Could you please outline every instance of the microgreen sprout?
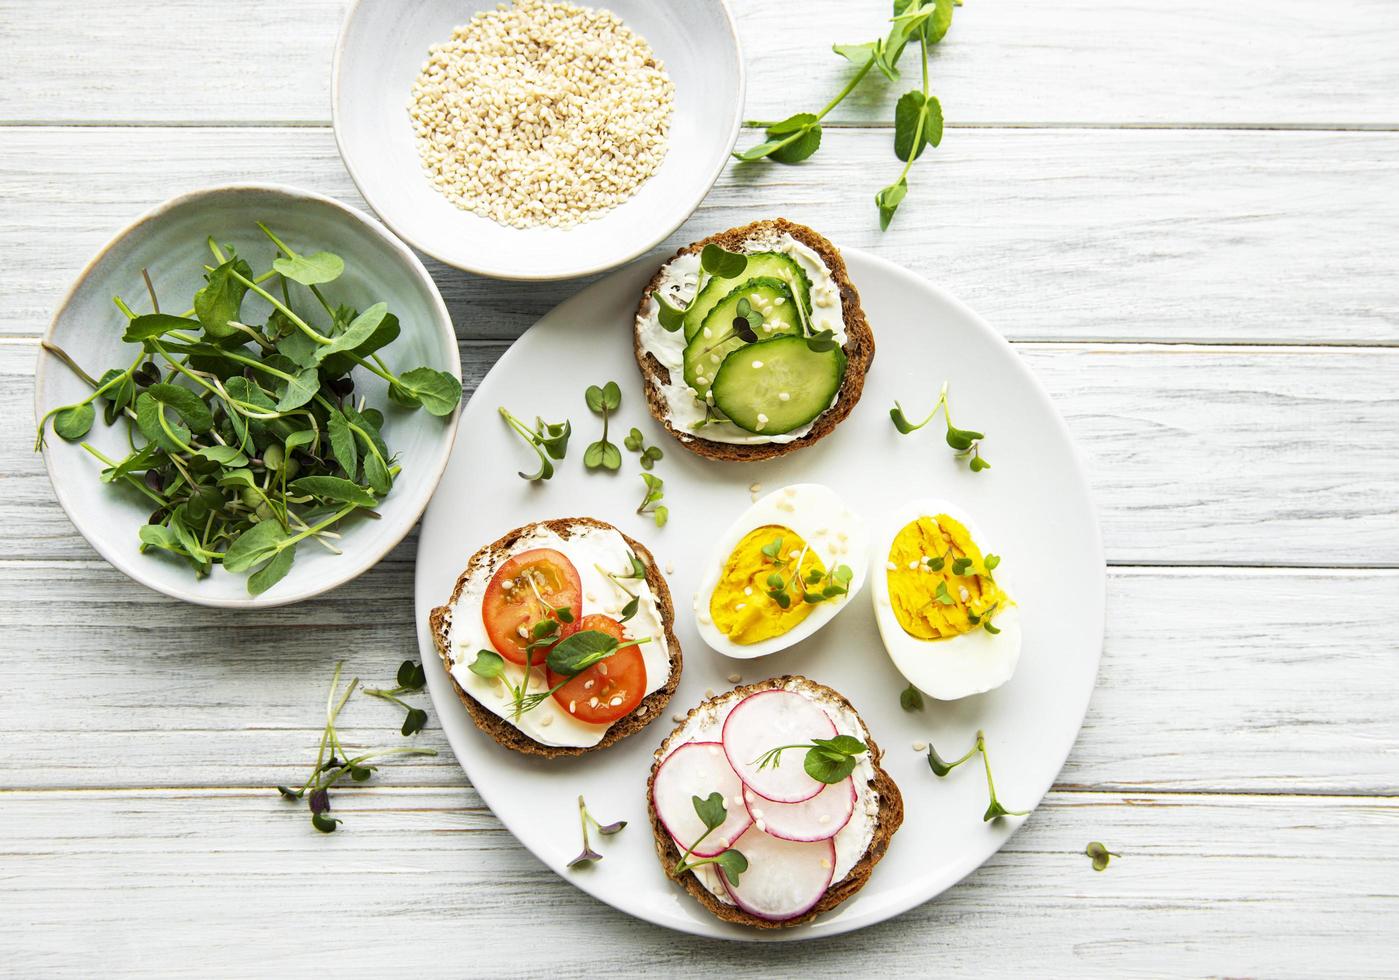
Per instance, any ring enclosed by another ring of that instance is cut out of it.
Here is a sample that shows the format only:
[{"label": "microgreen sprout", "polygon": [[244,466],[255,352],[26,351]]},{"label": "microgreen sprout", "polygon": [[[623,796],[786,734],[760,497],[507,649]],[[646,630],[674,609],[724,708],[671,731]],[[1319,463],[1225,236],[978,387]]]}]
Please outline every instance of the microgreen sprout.
[{"label": "microgreen sprout", "polygon": [[578,798],[578,806],[583,845],[581,853],[566,865],[570,869],[585,866],[602,859],[602,855],[591,848],[589,831],[590,825],[602,836],[611,836],[621,831],[626,825],[626,821],[619,821],[605,825],[600,823],[592,816],[587,808],[584,798],[581,794]]},{"label": "microgreen sprout", "polygon": [[660,503],[664,496],[664,481],[648,472],[640,473],[645,485],[645,493],[641,502],[636,511],[638,515],[651,514],[657,527],[663,527],[668,519],[668,508]]},{"label": "microgreen sprout", "polygon": [[663,458],[663,451],[658,447],[645,445],[644,437],[640,430],[633,427],[624,441],[625,448],[632,452],[640,453],[640,464],[644,470],[651,470],[656,462]]},{"label": "microgreen sprout", "polygon": [[969,458],[969,466],[972,472],[979,472],[990,468],[990,464],[980,455],[980,441],[985,438],[983,433],[971,430],[958,429],[952,422],[948,397],[948,383],[943,383],[938,400],[933,409],[923,420],[915,424],[909,421],[897,400],[890,412],[891,420],[901,434],[909,434],[925,427],[941,410],[946,425],[945,442],[955,451],[957,458]]},{"label": "microgreen sprout", "polygon": [[867,751],[868,746],[853,736],[840,734],[828,739],[815,738],[809,743],[778,746],[770,749],[753,761],[760,769],[780,766],[782,753],[790,749],[805,749],[804,768],[807,774],[817,781],[828,784],[838,783],[850,775],[856,763],[856,756]]},{"label": "microgreen sprout", "polygon": [[401,734],[406,737],[421,731],[428,721],[428,716],[425,710],[410,705],[401,700],[397,695],[419,692],[423,689],[426,683],[425,671],[422,665],[410,660],[406,660],[401,663],[396,676],[397,686],[390,689],[365,689],[364,693],[398,705],[406,711],[406,716],[401,728]]},{"label": "microgreen sprout", "polygon": [[978,730],[973,746],[962,756],[950,762],[942,759],[930,743],[928,747],[928,764],[933,773],[940,778],[945,776],[979,752],[983,760],[989,799],[988,807],[983,815],[983,820],[987,822],[1005,816],[1026,816],[1030,811],[1016,811],[1006,809],[998,800],[987,753],[984,733]]},{"label": "microgreen sprout", "polygon": [[621,466],[621,454],[617,446],[608,440],[608,427],[610,415],[620,407],[621,399],[620,386],[614,381],[610,381],[602,386],[591,385],[586,389],[585,400],[590,410],[603,416],[603,432],[601,438],[587,447],[584,458],[585,467],[589,469],[603,468],[614,471]]},{"label": "microgreen sprout", "polygon": [[554,474],[553,460],[563,460],[566,455],[568,441],[571,434],[571,423],[567,419],[559,423],[547,423],[537,416],[532,429],[502,406],[497,409],[504,420],[538,455],[540,462],[540,469],[531,475],[521,471],[517,474],[523,479],[534,482],[550,479]]},{"label": "microgreen sprout", "polygon": [[[784,538],[779,535],[759,550],[775,570],[766,577],[767,594],[782,609],[790,608],[794,600],[793,592],[806,604],[816,604],[835,599],[848,594],[853,572],[847,565],[836,565],[826,571],[813,567],[802,573],[802,563],[810,547],[804,547],[795,560],[790,561],[781,557]],[[790,574],[783,573],[790,568]]]},{"label": "microgreen sprout", "polygon": [[358,678],[352,678],[341,694],[339,685],[344,662],[337,662],[326,702],[326,718],[320,741],[316,762],[311,774],[301,787],[294,789],[287,786],[275,787],[284,800],[292,801],[307,800],[313,826],[322,833],[333,833],[342,821],[328,815],[331,809],[329,791],[342,779],[348,775],[353,782],[366,782],[378,768],[369,761],[394,756],[437,756],[436,750],[424,748],[401,748],[369,751],[352,757],[341,743],[336,724],[338,717],[358,685]]},{"label": "microgreen sprout", "polygon": [[694,850],[715,830],[726,822],[727,812],[722,794],[715,792],[706,797],[692,796],[692,806],[707,829],[684,851],[672,872],[673,876],[709,864],[717,865],[730,884],[735,886],[739,884],[741,874],[748,870],[748,861],[742,853],[731,847],[714,856],[691,861]]},{"label": "microgreen sprout", "polygon": [[1084,854],[1091,859],[1093,869],[1099,872],[1104,871],[1108,866],[1112,857],[1120,857],[1121,855],[1110,851],[1101,842],[1093,841],[1086,846]]},{"label": "microgreen sprout", "polygon": [[734,151],[733,156],[743,163],[767,158],[785,164],[794,164],[809,158],[821,147],[822,121],[875,69],[891,82],[899,78],[898,62],[911,41],[919,47],[921,60],[921,87],[907,92],[896,103],[894,115],[894,155],[905,164],[898,177],[875,196],[881,228],[886,230],[908,191],[908,175],[912,165],[926,147],[940,145],[944,126],[940,101],[930,93],[929,49],[943,39],[951,25],[954,6],[961,6],[961,0],[893,0],[893,18],[887,35],[863,44],[835,44],[832,50],[855,66],[856,72],[833,99],[817,112],[801,112],[779,121],[745,123],[765,130],[763,141],[747,149]]},{"label": "microgreen sprout", "polygon": [[914,685],[910,684],[905,690],[900,693],[899,699],[901,708],[906,712],[921,711],[924,707],[924,700],[922,694]]}]

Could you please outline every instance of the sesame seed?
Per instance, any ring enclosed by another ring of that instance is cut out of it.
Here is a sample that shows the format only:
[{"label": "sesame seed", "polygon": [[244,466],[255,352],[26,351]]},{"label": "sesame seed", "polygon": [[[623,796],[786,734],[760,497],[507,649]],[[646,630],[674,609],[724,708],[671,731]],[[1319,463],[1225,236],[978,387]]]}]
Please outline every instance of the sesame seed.
[{"label": "sesame seed", "polygon": [[599,699],[595,696],[590,697],[588,703],[590,708],[596,708],[599,703]]},{"label": "sesame seed", "polygon": [[762,819],[764,815],[764,810],[756,807],[751,810],[752,815],[757,819]]},{"label": "sesame seed", "polygon": [[751,596],[753,593],[753,589],[750,587],[745,587],[744,592],[745,596]]},{"label": "sesame seed", "polygon": [[595,683],[594,679],[590,679],[585,682],[584,687],[585,690],[591,690]]},{"label": "sesame seed", "polygon": [[755,482],[750,485],[749,490],[753,493],[757,493],[761,491],[762,487],[760,483]]},{"label": "sesame seed", "polygon": [[502,590],[509,591],[514,588],[514,583],[513,579],[504,579],[501,584]]},{"label": "sesame seed", "polygon": [[672,721],[676,723],[683,723],[686,719],[685,715],[678,714],[674,714],[672,717]]},{"label": "sesame seed", "polygon": [[829,814],[821,814],[818,818],[818,823],[823,824],[823,825],[829,823],[831,818]]},{"label": "sesame seed", "polygon": [[907,567],[910,570],[915,570],[919,567],[920,563],[916,561],[910,561]]},{"label": "sesame seed", "polygon": [[968,602],[970,594],[968,590],[965,586],[959,589],[959,595],[962,602]]},{"label": "sesame seed", "polygon": [[887,562],[887,569],[890,571],[894,571],[897,569],[897,565],[893,561]]},{"label": "sesame seed", "polygon": [[620,696],[614,696],[609,702],[609,706],[614,707],[620,706],[624,699]]},{"label": "sesame seed", "polygon": [[790,400],[790,394],[784,391],[779,393],[778,398],[780,402],[786,402]]},{"label": "sesame seed", "polygon": [[755,824],[759,831],[766,832],[766,825],[764,820],[760,819],[755,819]]},{"label": "sesame seed", "polygon": [[779,306],[786,304],[785,303],[785,297],[780,296],[773,299],[773,304]]},{"label": "sesame seed", "polygon": [[586,597],[589,602],[597,602],[597,597],[595,593],[590,591],[591,592],[586,593]]},{"label": "sesame seed", "polygon": [[912,749],[916,752],[921,752],[925,751],[927,747],[925,742],[920,741],[914,741],[912,744]]},{"label": "sesame seed", "polygon": [[728,674],[727,680],[731,683],[736,684],[740,682],[742,678],[740,674],[734,673]]},{"label": "sesame seed", "polygon": [[755,360],[751,362],[752,369],[761,369],[763,366],[763,362],[760,360]]},{"label": "sesame seed", "polygon": [[568,706],[568,710],[570,714],[576,713],[576,700],[570,700]]},{"label": "sesame seed", "polygon": [[665,570],[666,574],[671,575],[675,574],[675,567],[673,563],[666,563]]},{"label": "sesame seed", "polygon": [[541,727],[547,727],[552,724],[553,716],[548,714],[546,714],[541,717],[540,722]]},{"label": "sesame seed", "polygon": [[712,688],[708,688],[705,693],[706,698],[711,699],[715,697],[715,692]]},{"label": "sesame seed", "polygon": [[600,663],[596,666],[598,666],[599,674],[602,676],[607,676],[608,672],[608,668],[606,663]]},{"label": "sesame seed", "polygon": [[827,858],[822,858],[820,862],[822,869],[830,869],[832,865],[831,866],[831,861]]},{"label": "sesame seed", "polygon": [[747,603],[739,603],[734,606],[734,611],[738,612],[747,607]]}]

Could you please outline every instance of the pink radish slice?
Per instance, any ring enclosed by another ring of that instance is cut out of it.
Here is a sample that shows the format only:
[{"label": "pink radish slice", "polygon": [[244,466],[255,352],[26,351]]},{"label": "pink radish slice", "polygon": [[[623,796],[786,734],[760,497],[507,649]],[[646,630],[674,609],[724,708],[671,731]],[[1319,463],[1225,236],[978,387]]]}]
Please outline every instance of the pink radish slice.
[{"label": "pink radish slice", "polygon": [[779,764],[760,769],[758,761],[767,751],[780,746],[808,744],[814,737],[829,738],[836,734],[835,724],[822,709],[802,695],[780,689],[773,689],[750,695],[731,710],[723,725],[722,744],[730,764],[744,784],[759,796],[780,803],[798,803],[816,796],[826,785],[809,776],[804,770],[805,750],[798,748],[782,752]]},{"label": "pink radish slice", "polygon": [[720,876],[734,902],[746,912],[764,919],[779,921],[800,916],[816,905],[829,888],[833,876],[836,851],[833,841],[798,842],[783,840],[760,831],[754,826],[733,845],[748,860],[748,869],[741,874],[738,885],[731,884],[721,871]]},{"label": "pink radish slice", "polygon": [[653,798],[657,814],[682,852],[704,834],[706,827],[695,811],[692,798],[697,795],[703,799],[716,791],[723,796],[727,814],[725,821],[711,833],[693,853],[702,857],[712,856],[726,849],[751,825],[752,819],[742,801],[742,784],[731,768],[718,742],[691,742],[677,748],[662,763],[653,782]]},{"label": "pink radish slice", "polygon": [[758,827],[769,835],[791,841],[810,842],[833,838],[851,819],[856,801],[854,781],[852,777],[840,783],[827,786],[811,799],[795,804],[777,803],[758,796],[745,787],[744,796],[746,806]]}]

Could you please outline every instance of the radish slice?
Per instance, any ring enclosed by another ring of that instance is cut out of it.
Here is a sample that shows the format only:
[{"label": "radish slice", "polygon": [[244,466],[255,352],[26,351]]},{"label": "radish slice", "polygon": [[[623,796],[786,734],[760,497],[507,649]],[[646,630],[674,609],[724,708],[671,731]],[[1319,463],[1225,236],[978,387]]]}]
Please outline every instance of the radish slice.
[{"label": "radish slice", "polygon": [[804,842],[820,841],[832,838],[849,822],[853,814],[857,796],[853,776],[840,783],[828,786],[811,799],[795,804],[773,802],[757,795],[745,786],[744,793],[745,803],[758,828],[768,834],[786,840]]},{"label": "radish slice", "polygon": [[782,753],[779,764],[760,769],[757,761],[769,750],[780,746],[807,744],[815,737],[830,738],[836,734],[836,727],[828,715],[817,705],[801,695],[781,689],[773,689],[750,695],[732,709],[723,726],[722,743],[730,765],[744,784],[759,796],[779,803],[798,803],[816,796],[826,786],[807,774],[804,769],[805,749],[790,749]]},{"label": "radish slice", "polygon": [[718,791],[724,798],[727,815],[724,823],[710,833],[693,853],[702,857],[714,856],[728,847],[751,825],[752,819],[742,801],[742,784],[731,768],[718,742],[691,742],[677,748],[661,763],[653,783],[653,799],[658,816],[682,852],[705,833],[706,827],[695,811],[693,796],[705,798]]},{"label": "radish slice", "polygon": [[748,869],[740,875],[739,884],[735,886],[720,872],[720,876],[734,902],[746,912],[767,920],[778,921],[799,917],[816,905],[828,890],[833,875],[836,852],[833,841],[797,842],[783,840],[764,833],[753,827],[734,844],[748,861]]}]

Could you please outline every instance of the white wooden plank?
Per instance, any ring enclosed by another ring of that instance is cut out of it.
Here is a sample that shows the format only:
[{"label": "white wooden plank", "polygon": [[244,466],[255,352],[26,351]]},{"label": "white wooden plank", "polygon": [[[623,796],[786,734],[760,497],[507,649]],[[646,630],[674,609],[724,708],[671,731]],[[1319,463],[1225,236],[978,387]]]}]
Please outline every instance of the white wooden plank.
[{"label": "white wooden plank", "polygon": [[[911,194],[889,232],[879,232],[872,195],[897,172],[886,132],[835,130],[821,153],[800,167],[757,166],[726,171],[697,214],[666,244],[665,249],[774,212],[810,224],[841,245],[871,249],[943,285],[971,304],[1008,337],[1025,340],[1119,340],[1273,343],[1399,343],[1399,282],[1392,273],[1393,236],[1399,225],[1399,134],[1121,131],[958,131],[914,171]],[[8,257],[0,272],[0,334],[35,335],[43,329],[71,279],[102,244],[135,215],[177,192],[233,180],[270,180],[306,186],[363,206],[325,129],[23,129],[0,130],[0,244]],[[495,283],[432,265],[462,337],[511,339],[578,286]]]},{"label": "white wooden plank", "polygon": [[[304,606],[248,614],[194,609],[146,591],[100,562],[0,562],[0,626],[21,656],[0,658],[0,783],[8,787],[207,786],[261,787],[303,780],[319,737],[319,709],[336,658],[371,687],[388,684],[400,659],[415,658],[411,564],[393,559],[352,584]],[[1399,629],[1399,573],[1189,569],[1113,569],[1109,584],[1106,648],[1097,690],[1083,731],[1059,782],[1064,788],[1099,789],[1393,794],[1399,760],[1399,679],[1394,669],[1394,635]],[[340,730],[348,745],[403,745],[398,708],[360,697],[347,707]],[[415,743],[437,748],[440,757],[392,764],[382,777],[391,785],[459,785],[463,779],[435,721]],[[863,706],[875,725],[879,706]],[[892,689],[885,708],[898,714]]]},{"label": "white wooden plank", "polygon": [[[1389,349],[1026,344],[1017,348],[1048,389],[1084,453],[1099,509],[1108,561],[1121,564],[1336,565],[1387,566],[1399,563],[1399,523],[1392,505],[1399,493],[1399,405],[1391,382],[1399,368],[1399,350]],[[8,462],[0,498],[0,522],[12,513],[28,533],[0,539],[0,558],[89,556],[58,510],[26,425],[0,431],[0,459]],[[0,405],[16,420],[30,415],[33,342],[0,344]],[[461,348],[469,391],[499,355],[503,345],[466,343]],[[892,402],[892,395],[868,392],[867,400]]]},{"label": "white wooden plank", "polygon": [[[1089,0],[972,2],[958,11],[952,32],[931,59],[934,84],[952,123],[1251,123],[1394,124],[1399,121],[1399,75],[1391,52],[1399,10],[1384,0],[1346,0],[1328,5],[1322,17],[1308,0],[1138,0],[1109,4]],[[0,120],[325,121],[329,115],[329,65],[345,0],[303,0],[293,5],[260,0],[220,5],[188,0],[149,4],[47,0],[2,0],[0,8],[8,56],[0,67]],[[887,31],[888,2],[804,4],[797,19],[786,4],[734,0],[748,71],[748,117],[765,119],[818,108],[845,83],[845,63],[829,51],[831,43],[869,40]],[[832,116],[839,120],[884,121],[893,97],[916,84],[916,62],[909,60],[908,82],[894,85],[871,84]],[[246,79],[276,79],[250,91]]]},{"label": "white wooden plank", "polygon": [[[328,972],[347,977],[472,975],[607,976],[927,976],[933,962],[938,976],[1316,976],[1369,978],[1394,975],[1395,920],[1399,915],[1399,807],[1391,800],[1252,797],[1142,797],[1055,793],[998,855],[944,896],[880,926],[817,944],[748,945],[690,938],[629,918],[584,895],[525,853],[466,790],[381,790],[342,793],[338,811],[348,822],[332,838],[318,836],[301,814],[268,793],[186,791],[169,793],[6,793],[0,796],[0,851],[4,856],[0,933],[8,938],[6,968],[18,975],[186,976],[195,962],[201,974],[223,976]],[[1096,838],[1123,855],[1097,874],[1081,850]],[[641,827],[626,829],[609,847],[652,847]],[[606,860],[589,873],[607,874]]]}]

